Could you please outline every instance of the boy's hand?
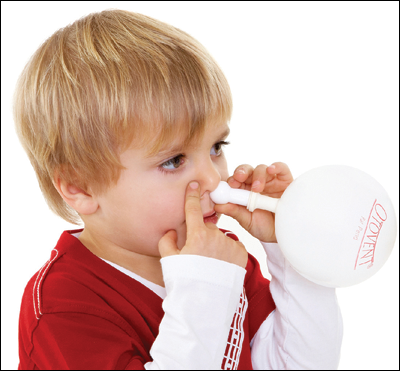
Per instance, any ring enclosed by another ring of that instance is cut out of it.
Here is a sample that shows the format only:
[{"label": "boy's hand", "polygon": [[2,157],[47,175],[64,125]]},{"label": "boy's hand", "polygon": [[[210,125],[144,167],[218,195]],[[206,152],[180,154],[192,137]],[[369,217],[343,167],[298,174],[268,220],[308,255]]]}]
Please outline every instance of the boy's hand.
[{"label": "boy's hand", "polygon": [[[268,167],[265,165],[258,165],[255,170],[249,165],[240,165],[235,171],[233,176],[229,177],[227,181],[231,188],[236,188],[245,189],[275,198],[279,198],[294,179],[287,165],[281,162],[277,162]],[[276,242],[275,229],[275,214],[265,210],[257,209],[252,213],[247,210],[244,206],[229,203],[222,205],[215,205],[215,211],[232,217],[238,221],[240,225],[256,238],[264,242]]]},{"label": "boy's hand", "polygon": [[238,265],[245,268],[247,264],[248,254],[243,244],[228,237],[218,229],[218,227],[212,223],[204,223],[203,215],[200,204],[200,185],[196,182],[191,182],[186,189],[185,212],[186,216],[187,232],[187,238],[185,246],[179,251],[177,244],[177,235],[175,230],[168,231],[160,240],[158,245],[161,257],[165,257],[180,254],[191,254],[214,258]]}]

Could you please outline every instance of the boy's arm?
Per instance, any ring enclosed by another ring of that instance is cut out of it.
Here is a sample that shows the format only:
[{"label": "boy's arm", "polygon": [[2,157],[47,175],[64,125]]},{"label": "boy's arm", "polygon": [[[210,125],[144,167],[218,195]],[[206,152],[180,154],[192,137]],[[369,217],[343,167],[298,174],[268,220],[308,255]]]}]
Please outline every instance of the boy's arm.
[{"label": "boy's arm", "polygon": [[204,223],[200,200],[200,185],[194,181],[187,186],[185,200],[185,212],[187,231],[186,243],[180,250],[177,245],[177,233],[173,230],[168,231],[159,242],[162,268],[167,295],[163,302],[164,316],[159,329],[159,333],[153,344],[150,353],[154,361],[144,366],[149,369],[220,369],[222,363],[232,320],[242,292],[248,256],[243,244],[230,238],[223,233],[212,223]]},{"label": "boy's arm", "polygon": [[166,257],[161,260],[167,295],[163,303],[164,315],[159,328],[159,333],[152,346],[150,353],[153,361],[145,364],[145,368],[153,370],[164,369],[220,369],[223,359],[232,320],[242,292],[246,270],[236,265],[219,260],[195,255],[177,255]]},{"label": "boy's arm", "polygon": [[339,361],[343,330],[342,325],[342,319],[334,288],[325,287],[314,283],[304,278],[291,267],[280,251],[278,243],[262,243],[268,258],[267,262],[269,271],[272,277],[270,285],[270,290],[276,305],[276,310],[271,313],[258,330],[251,343],[251,349],[253,369],[337,369]]},{"label": "boy's arm", "polygon": [[[301,369],[305,368],[328,369],[336,368],[338,364],[342,335],[342,323],[340,311],[336,300],[335,289],[325,287],[312,283],[293,270],[283,256],[277,244],[262,243],[267,253],[269,271],[272,276],[270,290],[276,305],[276,310],[267,318],[254,337],[252,343],[252,359],[254,368],[265,369]],[[227,181],[232,188],[249,190],[273,197],[280,197],[293,180],[292,175],[287,165],[281,162],[276,162],[270,166],[259,165],[254,169],[251,165],[245,164],[239,166]],[[243,206],[229,203],[215,206],[216,211],[235,218],[243,228],[260,241],[276,242],[275,229],[275,218],[271,212],[263,210],[255,210],[252,214]]]}]

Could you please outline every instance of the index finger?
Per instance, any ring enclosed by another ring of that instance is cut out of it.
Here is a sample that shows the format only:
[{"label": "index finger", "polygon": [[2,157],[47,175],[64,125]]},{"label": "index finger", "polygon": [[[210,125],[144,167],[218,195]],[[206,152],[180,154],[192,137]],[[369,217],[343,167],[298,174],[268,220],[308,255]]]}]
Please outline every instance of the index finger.
[{"label": "index finger", "polygon": [[232,176],[229,177],[227,181],[229,185],[233,188],[238,188],[245,189],[249,188],[247,186],[252,184],[252,177],[254,169],[251,165],[247,164],[242,164],[236,168]]},{"label": "index finger", "polygon": [[204,226],[204,221],[200,203],[200,185],[196,182],[191,182],[187,187],[186,191],[185,206],[185,212],[186,218],[187,230],[202,226]]}]

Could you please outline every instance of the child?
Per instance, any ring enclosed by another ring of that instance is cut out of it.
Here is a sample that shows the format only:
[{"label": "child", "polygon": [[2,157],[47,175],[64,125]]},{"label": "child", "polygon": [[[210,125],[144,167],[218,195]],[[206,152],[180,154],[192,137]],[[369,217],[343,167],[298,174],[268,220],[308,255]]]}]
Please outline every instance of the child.
[{"label": "child", "polygon": [[[14,115],[19,136],[35,170],[46,201],[55,213],[72,223],[84,222],[84,228],[63,232],[49,259],[27,284],[21,304],[19,331],[20,369],[299,369],[332,369],[338,366],[342,333],[341,317],[334,290],[314,284],[296,273],[281,255],[275,239],[273,214],[260,210],[251,213],[239,205],[214,205],[209,196],[221,180],[227,180],[233,188],[244,188],[279,197],[293,179],[286,164],[250,166],[241,164],[229,178],[223,150],[228,134],[232,106],[229,87],[219,67],[200,44],[184,32],[148,17],[125,11],[113,10],[89,15],[56,32],[36,52],[21,75],[15,94]],[[235,235],[215,227],[221,213],[231,216],[261,242],[267,253],[271,283],[262,276],[256,259],[248,254]]]}]

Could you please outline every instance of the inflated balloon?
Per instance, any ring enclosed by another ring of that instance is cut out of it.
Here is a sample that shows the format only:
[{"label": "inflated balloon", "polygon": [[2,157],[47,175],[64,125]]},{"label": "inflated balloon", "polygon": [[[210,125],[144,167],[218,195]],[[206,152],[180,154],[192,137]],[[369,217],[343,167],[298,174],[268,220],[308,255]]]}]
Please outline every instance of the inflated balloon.
[{"label": "inflated balloon", "polygon": [[275,230],[278,243],[285,257],[295,270],[309,280],[326,287],[344,287],[357,284],[369,278],[379,270],[387,260],[393,248],[396,237],[396,219],[393,206],[385,190],[375,179],[360,170],[346,166],[332,165],[320,167],[305,173],[293,181],[285,191],[280,199],[272,198],[249,191],[230,188],[226,182],[221,182],[217,189],[210,194],[212,200],[217,204],[234,203],[246,206],[252,212],[257,208],[268,210],[275,213]]}]

